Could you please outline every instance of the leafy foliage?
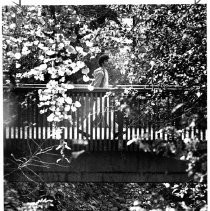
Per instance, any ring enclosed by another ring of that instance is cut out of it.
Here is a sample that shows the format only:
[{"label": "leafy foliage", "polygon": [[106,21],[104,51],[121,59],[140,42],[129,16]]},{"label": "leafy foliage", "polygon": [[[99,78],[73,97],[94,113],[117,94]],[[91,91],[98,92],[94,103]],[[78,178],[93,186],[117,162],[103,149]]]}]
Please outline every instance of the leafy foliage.
[{"label": "leafy foliage", "polygon": [[[168,156],[173,156],[189,161],[188,173],[198,182],[206,182],[206,167],[207,159],[205,147],[200,150],[202,143],[197,135],[191,139],[182,140],[182,135],[185,130],[195,126],[201,130],[206,130],[207,114],[207,58],[206,5],[195,4],[189,5],[122,5],[54,6],[19,6],[3,7],[3,69],[10,76],[4,80],[15,85],[21,85],[21,83],[47,83],[46,89],[39,91],[40,113],[48,113],[48,121],[53,122],[55,139],[61,139],[62,130],[57,123],[67,120],[71,122],[71,116],[81,105],[79,101],[74,102],[66,93],[68,89],[72,89],[74,83],[90,83],[93,69],[97,67],[96,60],[101,53],[110,53],[112,62],[109,67],[110,75],[110,83],[118,83],[131,84],[131,89],[125,90],[124,95],[115,94],[116,107],[124,112],[125,123],[135,125],[139,124],[143,126],[146,120],[153,125],[157,131],[164,131],[169,137],[168,142],[159,139],[149,144],[144,141],[145,137],[136,137],[127,144],[139,144],[140,149]],[[143,94],[132,88],[133,84],[159,85],[159,89],[153,89],[151,93]],[[179,92],[167,92],[168,85],[181,86]],[[179,186],[173,193],[180,193],[183,187]],[[65,143],[61,141],[59,150],[65,148]],[[201,186],[195,190],[203,192]]]},{"label": "leafy foliage", "polygon": [[[109,209],[115,207],[115,209],[126,209],[133,210],[137,209],[146,210],[188,210],[193,209],[202,210],[207,210],[205,205],[207,197],[206,185],[202,185],[189,183],[185,186],[185,184],[173,184],[165,183],[161,184],[147,183],[143,183],[139,184],[135,183],[103,183],[105,184],[97,183],[54,183],[40,184],[35,188],[33,184],[27,183],[19,183],[17,184],[9,184],[8,186],[16,190],[20,202],[24,205],[32,205],[31,201],[36,201],[32,204],[36,204],[39,202],[44,202],[48,201],[52,203],[53,206],[49,206],[47,210],[61,210],[65,209],[70,210],[92,210]],[[181,192],[178,186],[182,187]]]}]

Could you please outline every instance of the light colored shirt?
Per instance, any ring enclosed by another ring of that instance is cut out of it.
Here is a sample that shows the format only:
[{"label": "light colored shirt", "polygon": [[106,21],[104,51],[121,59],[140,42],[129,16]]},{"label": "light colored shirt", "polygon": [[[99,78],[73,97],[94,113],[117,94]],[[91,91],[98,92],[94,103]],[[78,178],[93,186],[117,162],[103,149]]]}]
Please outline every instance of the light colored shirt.
[{"label": "light colored shirt", "polygon": [[95,87],[108,87],[109,84],[108,83],[109,78],[108,71],[104,68],[100,67],[96,69],[93,74],[95,80],[94,81],[92,85]]}]

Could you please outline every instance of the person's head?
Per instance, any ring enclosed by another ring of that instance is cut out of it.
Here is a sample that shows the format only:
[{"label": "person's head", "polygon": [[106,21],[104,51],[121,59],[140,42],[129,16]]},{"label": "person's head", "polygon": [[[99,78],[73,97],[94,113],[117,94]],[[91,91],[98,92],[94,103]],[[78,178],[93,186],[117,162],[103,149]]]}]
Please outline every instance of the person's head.
[{"label": "person's head", "polygon": [[102,67],[108,62],[109,58],[109,56],[107,55],[104,55],[100,56],[100,57],[98,62],[100,67]]}]

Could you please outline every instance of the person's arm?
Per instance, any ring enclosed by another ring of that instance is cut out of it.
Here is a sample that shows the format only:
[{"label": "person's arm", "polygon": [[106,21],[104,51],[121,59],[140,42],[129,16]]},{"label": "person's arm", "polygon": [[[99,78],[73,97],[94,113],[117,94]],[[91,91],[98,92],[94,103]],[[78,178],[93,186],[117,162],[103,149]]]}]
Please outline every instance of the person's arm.
[{"label": "person's arm", "polygon": [[97,74],[95,76],[94,87],[100,87],[102,81],[104,77],[104,72],[102,71],[101,71],[97,72]]}]

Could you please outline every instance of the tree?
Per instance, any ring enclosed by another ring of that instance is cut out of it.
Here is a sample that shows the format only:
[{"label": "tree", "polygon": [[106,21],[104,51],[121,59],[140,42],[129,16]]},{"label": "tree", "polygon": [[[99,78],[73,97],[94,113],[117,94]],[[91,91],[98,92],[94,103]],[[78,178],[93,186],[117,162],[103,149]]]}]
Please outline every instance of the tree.
[{"label": "tree", "polygon": [[[9,73],[10,81],[14,84],[26,82],[35,83],[47,83],[46,90],[39,91],[40,107],[40,112],[51,112],[48,117],[48,121],[53,122],[55,130],[55,138],[60,139],[62,131],[58,123],[66,120],[71,121],[70,111],[74,112],[82,105],[78,102],[73,102],[71,98],[67,96],[66,90],[74,88],[73,84],[83,82],[89,83],[91,74],[96,65],[91,65],[101,53],[107,52],[111,54],[114,65],[110,66],[110,70],[115,69],[112,75],[121,77],[118,83],[126,83],[131,85],[130,89],[125,90],[123,99],[121,95],[115,96],[128,121],[132,121],[136,118],[150,118],[157,127],[157,130],[163,130],[169,135],[175,138],[162,145],[155,144],[150,147],[151,152],[161,152],[165,155],[175,156],[181,159],[189,160],[189,174],[194,175],[195,181],[206,182],[206,150],[198,151],[200,139],[196,138],[192,140],[181,140],[181,130],[192,124],[206,130],[207,100],[207,66],[206,37],[206,5],[193,4],[195,5],[123,5],[81,6],[39,6],[31,7],[23,6],[3,7],[3,69]],[[144,96],[132,87],[133,84],[159,85],[159,88]],[[176,93],[169,93],[166,88],[171,85],[183,87]],[[178,148],[179,141],[183,143],[184,147],[180,155]],[[67,146],[62,141],[60,149]],[[139,101],[143,102],[140,107],[136,106]],[[157,104],[160,109],[156,114]]]}]

